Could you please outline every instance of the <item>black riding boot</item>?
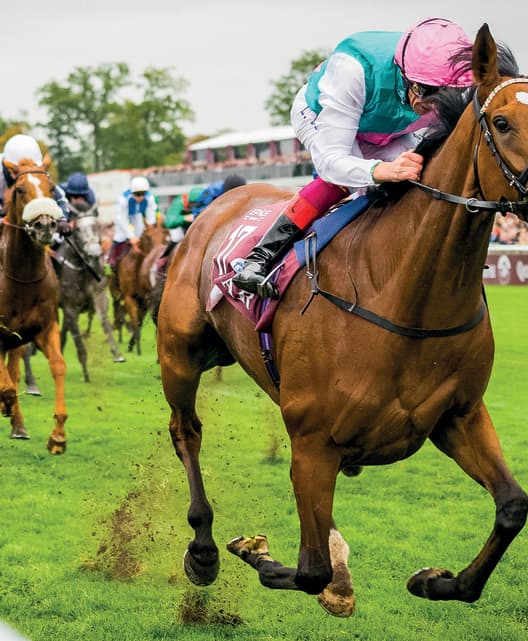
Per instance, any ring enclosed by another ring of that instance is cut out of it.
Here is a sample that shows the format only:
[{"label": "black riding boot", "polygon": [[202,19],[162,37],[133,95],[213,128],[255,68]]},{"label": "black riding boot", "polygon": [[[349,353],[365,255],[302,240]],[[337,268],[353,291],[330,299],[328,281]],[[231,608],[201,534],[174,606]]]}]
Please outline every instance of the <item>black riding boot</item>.
[{"label": "black riding boot", "polygon": [[283,255],[302,230],[289,218],[284,214],[280,214],[271,227],[247,256],[244,268],[233,277],[232,282],[241,289],[251,293],[255,293],[264,298],[278,298],[279,294],[274,284],[268,281],[264,282],[270,271],[272,264]]}]

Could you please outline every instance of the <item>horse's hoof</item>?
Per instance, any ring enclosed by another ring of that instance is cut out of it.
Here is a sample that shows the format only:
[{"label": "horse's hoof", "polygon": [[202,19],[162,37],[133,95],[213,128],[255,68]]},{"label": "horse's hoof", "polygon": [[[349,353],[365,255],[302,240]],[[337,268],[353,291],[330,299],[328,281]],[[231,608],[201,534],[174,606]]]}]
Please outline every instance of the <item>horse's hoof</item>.
[{"label": "horse's hoof", "polygon": [[340,466],[340,470],[345,476],[349,477],[353,477],[359,475],[363,469],[362,466],[355,464],[349,457],[345,456],[342,461]]},{"label": "horse's hoof", "polygon": [[354,613],[355,607],[355,598],[353,592],[346,594],[341,594],[333,590],[332,591],[331,583],[326,589],[317,596],[318,602],[325,611],[332,616],[344,618],[349,617]]},{"label": "horse's hoof", "polygon": [[269,556],[269,548],[267,538],[265,534],[259,534],[254,537],[246,537],[240,536],[233,539],[227,544],[227,550],[244,560],[251,554],[258,556],[264,555]]},{"label": "horse's hoof", "polygon": [[25,392],[26,394],[36,396],[40,396],[42,395],[40,390],[38,386],[36,385],[27,385]]},{"label": "horse's hoof", "polygon": [[57,441],[50,436],[48,438],[46,446],[49,452],[54,455],[59,455],[64,453],[66,449],[66,441],[60,442]]},{"label": "horse's hoof", "polygon": [[435,600],[450,600],[457,597],[455,596],[456,588],[456,580],[453,573],[446,569],[428,568],[423,568],[412,575],[407,583],[407,589],[415,596]]},{"label": "horse's hoof", "polygon": [[120,354],[113,358],[113,362],[116,363],[121,363],[126,362],[126,361],[125,357]]},{"label": "horse's hoof", "polygon": [[187,577],[194,585],[201,586],[208,586],[214,582],[218,575],[220,564],[218,557],[212,565],[202,565],[197,562],[187,550],[186,550],[183,561],[184,570]]},{"label": "horse's hoof", "polygon": [[26,432],[25,428],[14,433],[11,433],[10,438],[14,440],[30,440],[30,435]]}]

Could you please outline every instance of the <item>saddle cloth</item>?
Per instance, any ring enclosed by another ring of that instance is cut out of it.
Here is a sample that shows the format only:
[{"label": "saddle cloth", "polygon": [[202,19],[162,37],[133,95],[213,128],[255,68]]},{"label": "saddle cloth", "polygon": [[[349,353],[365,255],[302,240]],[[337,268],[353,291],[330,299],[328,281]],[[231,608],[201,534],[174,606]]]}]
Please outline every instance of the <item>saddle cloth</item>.
[{"label": "saddle cloth", "polygon": [[[299,240],[274,268],[272,279],[279,291],[279,299],[263,299],[256,294],[245,292],[234,285],[231,278],[243,268],[246,256],[262,237],[283,210],[285,203],[281,202],[267,207],[250,210],[235,223],[213,259],[212,288],[210,292],[206,309],[210,312],[223,297],[236,309],[253,323],[257,331],[268,331],[280,300],[297,271],[306,264],[304,245],[304,239]],[[367,209],[372,202],[372,198],[365,194],[343,204],[316,221],[305,233],[305,237],[314,231],[316,235],[316,248],[317,252],[324,248],[328,243],[341,229]]]}]

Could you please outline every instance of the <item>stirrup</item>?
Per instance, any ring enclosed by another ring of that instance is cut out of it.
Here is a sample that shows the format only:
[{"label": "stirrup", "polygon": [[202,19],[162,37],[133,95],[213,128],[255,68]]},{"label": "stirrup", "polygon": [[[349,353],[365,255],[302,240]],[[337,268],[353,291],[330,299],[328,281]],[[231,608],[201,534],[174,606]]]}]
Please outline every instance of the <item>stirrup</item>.
[{"label": "stirrup", "polygon": [[275,268],[271,270],[264,280],[256,285],[257,293],[261,298],[265,298],[278,299],[280,295],[279,291],[276,285],[270,280],[274,275],[278,271],[282,268],[283,264],[279,263]]}]

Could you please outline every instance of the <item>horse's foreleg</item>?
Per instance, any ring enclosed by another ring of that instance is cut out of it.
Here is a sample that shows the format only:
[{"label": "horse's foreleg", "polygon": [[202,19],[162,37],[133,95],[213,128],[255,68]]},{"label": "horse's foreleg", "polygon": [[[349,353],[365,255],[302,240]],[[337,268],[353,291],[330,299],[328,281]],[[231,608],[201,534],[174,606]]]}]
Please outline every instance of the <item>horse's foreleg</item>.
[{"label": "horse's foreleg", "polygon": [[112,326],[108,317],[108,300],[104,289],[95,294],[93,300],[94,306],[102,328],[107,338],[113,358],[113,362],[124,362],[125,360],[121,354],[113,335]]},{"label": "horse's foreleg", "polygon": [[[253,537],[237,537],[227,544],[227,549],[258,571],[260,582],[266,587],[277,589],[284,589],[299,590],[296,580],[297,568],[286,567],[272,558],[270,554],[267,539],[263,533]],[[341,617],[347,617],[353,614],[355,606],[354,591],[347,565],[349,550],[348,546],[335,526],[330,530],[329,539],[329,544],[332,567],[332,580],[317,597],[319,604],[331,615]]]},{"label": "horse's foreleg", "polygon": [[47,447],[51,454],[63,454],[66,448],[66,435],[64,426],[67,419],[67,414],[65,400],[65,386],[66,364],[60,348],[60,330],[57,322],[53,322],[48,329],[37,336],[35,341],[47,359],[54,382],[55,386],[55,412],[54,416],[55,422],[54,428],[48,438]]},{"label": "horse's foreleg", "polygon": [[292,436],[292,458],[291,475],[301,527],[301,537],[297,573],[295,580],[300,589],[310,594],[319,594],[332,579],[333,573],[329,545],[330,531],[333,527],[332,509],[336,478],[340,467],[341,455],[336,447],[321,441],[320,435],[316,432],[312,435]]},{"label": "horse's foreleg", "polygon": [[456,600],[472,602],[478,599],[489,577],[512,541],[525,524],[528,508],[528,497],[512,476],[505,463],[499,442],[487,410],[483,403],[472,415],[464,419],[455,419],[446,424],[439,425],[431,435],[431,439],[438,448],[454,459],[469,476],[486,488],[493,497],[496,505],[496,514],[494,527],[487,541],[481,551],[468,567],[455,576],[448,570],[427,568],[419,571],[408,581],[408,588],[414,595],[435,600]]},{"label": "horse's foreleg", "polygon": [[196,392],[200,378],[200,372],[190,364],[185,355],[185,348],[175,358],[176,340],[170,346],[171,354],[160,355],[160,363],[165,394],[172,411],[169,426],[171,438],[177,455],[182,462],[187,474],[190,493],[190,504],[188,512],[188,521],[195,533],[195,537],[189,544],[184,560],[185,572],[190,581],[197,585],[209,585],[216,579],[219,569],[219,558],[218,549],[213,539],[212,532],[213,512],[205,492],[199,461],[199,455],[202,437],[201,424],[194,410]]},{"label": "horse's foreleg", "polygon": [[11,428],[11,438],[16,439],[30,439],[24,424],[24,419],[19,405],[17,392],[19,388],[20,378],[20,361],[27,350],[27,346],[24,345],[12,350],[8,353],[7,366],[8,384],[2,394],[2,408],[4,415],[10,416]]},{"label": "horse's foreleg", "polygon": [[336,616],[350,616],[354,609],[354,598],[352,585],[347,567],[348,547],[335,527],[332,517],[332,507],[336,476],[340,466],[340,454],[336,448],[319,444],[317,437],[292,439],[292,478],[301,524],[301,541],[298,568],[285,567],[270,556],[267,541],[264,535],[249,538],[239,537],[228,544],[228,549],[258,571],[261,583],[267,587],[279,589],[299,589],[311,594],[318,594],[319,603],[330,613]]}]

